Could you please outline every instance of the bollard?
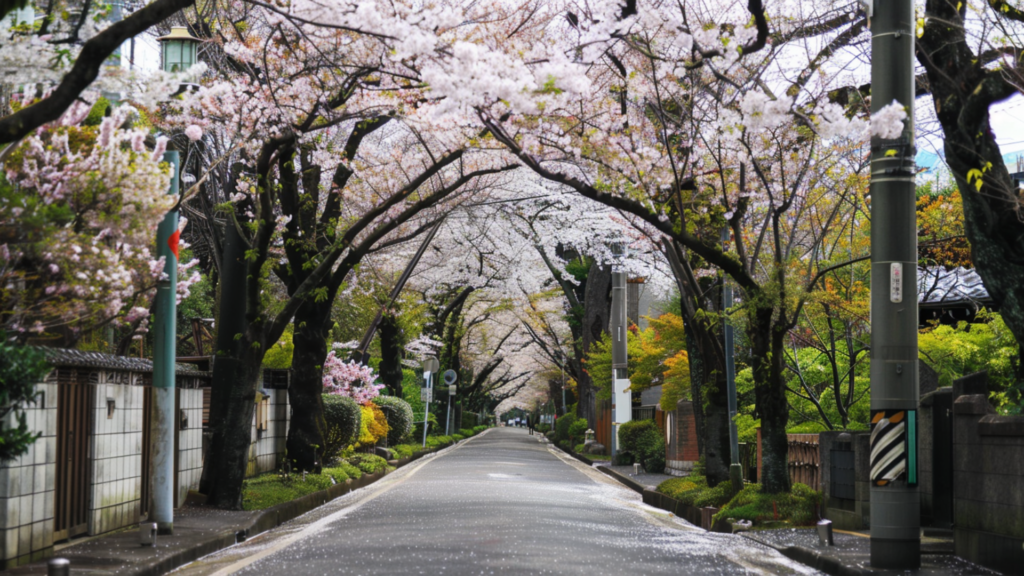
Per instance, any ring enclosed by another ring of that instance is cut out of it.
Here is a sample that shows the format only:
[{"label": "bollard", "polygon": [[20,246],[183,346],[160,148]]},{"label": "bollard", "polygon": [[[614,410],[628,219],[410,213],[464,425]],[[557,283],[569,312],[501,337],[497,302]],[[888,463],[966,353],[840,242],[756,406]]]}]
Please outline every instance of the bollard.
[{"label": "bollard", "polygon": [[47,576],[70,576],[70,564],[69,560],[62,558],[52,558],[47,563]]},{"label": "bollard", "polygon": [[641,464],[639,463],[634,463],[634,473],[633,475],[635,476],[640,474],[640,470]]},{"label": "bollard", "polygon": [[158,530],[158,525],[155,523],[140,523],[140,536],[141,546],[145,547],[148,546],[155,546]]},{"label": "bollard", "polygon": [[831,520],[823,519],[817,523],[817,527],[820,543],[825,546],[834,546],[832,524]]}]

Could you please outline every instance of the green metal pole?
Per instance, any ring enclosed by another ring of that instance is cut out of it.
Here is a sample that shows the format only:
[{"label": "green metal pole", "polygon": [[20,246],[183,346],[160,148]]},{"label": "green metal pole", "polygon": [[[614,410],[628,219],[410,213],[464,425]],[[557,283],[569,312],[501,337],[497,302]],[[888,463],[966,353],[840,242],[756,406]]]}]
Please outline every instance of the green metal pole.
[{"label": "green metal pole", "polygon": [[[167,277],[160,280],[155,301],[153,385],[154,389],[153,492],[153,519],[157,524],[159,534],[173,534],[175,417],[176,303],[179,216],[177,210],[171,210],[159,225],[157,235],[157,255],[165,258],[164,273]],[[168,193],[177,197],[179,186],[179,152],[169,151],[164,154],[163,160],[172,166],[172,179]]]},{"label": "green metal pole", "polygon": [[871,567],[904,570],[920,567],[920,498],[916,484],[916,410],[919,400],[918,373],[918,350],[917,247],[914,127],[914,8],[912,0],[875,1],[872,27],[872,113],[896,100],[909,113],[901,136],[893,141],[871,137],[871,212],[872,216],[871,259],[871,438],[870,473]]},{"label": "green metal pole", "polygon": [[[733,294],[731,285],[727,276],[723,274],[723,295],[722,306],[723,334],[726,370],[727,400],[729,419],[730,453],[731,461],[729,474],[731,483],[735,491],[741,490],[743,486],[742,472],[739,461],[738,434],[735,420],[738,412],[738,403],[735,379],[734,340],[734,329],[728,317],[727,312],[733,305]],[[727,245],[731,237],[730,228],[726,227],[722,229],[721,238],[723,245],[723,250],[727,249]],[[744,169],[741,164],[741,190],[744,190]]]}]

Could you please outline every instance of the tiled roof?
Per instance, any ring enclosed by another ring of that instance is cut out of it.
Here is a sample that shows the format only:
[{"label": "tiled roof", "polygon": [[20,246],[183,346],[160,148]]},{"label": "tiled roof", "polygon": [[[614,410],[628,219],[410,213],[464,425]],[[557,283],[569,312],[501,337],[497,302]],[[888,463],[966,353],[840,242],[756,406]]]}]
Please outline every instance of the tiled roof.
[{"label": "tiled roof", "polygon": [[[141,358],[119,356],[110,354],[58,348],[43,348],[49,363],[55,367],[93,368],[131,372],[152,372],[154,363],[150,360]],[[176,368],[176,374],[180,376],[188,376],[209,377],[211,372],[199,371],[190,366],[178,364]]]},{"label": "tiled roof", "polygon": [[984,303],[991,300],[989,294],[976,270],[959,267],[952,270],[947,270],[941,267],[930,267],[924,268],[918,267],[918,300],[920,304],[930,304],[972,302]]}]

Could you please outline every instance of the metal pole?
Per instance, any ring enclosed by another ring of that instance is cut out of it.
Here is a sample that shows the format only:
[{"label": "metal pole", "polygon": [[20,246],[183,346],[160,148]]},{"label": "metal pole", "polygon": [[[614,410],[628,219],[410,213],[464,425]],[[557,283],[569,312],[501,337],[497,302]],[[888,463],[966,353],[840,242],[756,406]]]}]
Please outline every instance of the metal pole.
[{"label": "metal pole", "polygon": [[[158,524],[158,534],[173,534],[175,417],[176,297],[178,246],[178,210],[171,210],[159,225],[157,233],[157,255],[165,258],[164,274],[168,277],[159,281],[155,301],[153,383],[154,392],[153,489],[153,520]],[[179,186],[179,153],[175,151],[166,151],[162,159],[171,165],[172,177],[168,193],[177,197]]]},{"label": "metal pole", "polygon": [[903,570],[920,568],[920,497],[917,487],[916,452],[916,409],[919,403],[918,352],[917,243],[914,127],[913,123],[915,83],[914,55],[915,35],[914,5],[911,0],[873,2],[872,43],[872,113],[896,100],[908,113],[900,138],[891,141],[871,136],[871,315],[872,337],[870,378],[871,384],[871,452],[870,465],[871,567]]},{"label": "metal pole", "polygon": [[452,395],[448,394],[447,406],[446,417],[446,424],[445,435],[451,435],[449,430],[450,426],[451,414],[451,396]]},{"label": "metal pole", "polygon": [[[731,463],[730,468],[730,480],[734,490],[739,491],[743,487],[742,471],[739,460],[738,434],[735,419],[737,415],[737,394],[735,380],[734,342],[734,328],[729,320],[727,313],[733,304],[733,297],[732,288],[727,276],[723,274],[723,300],[722,305],[723,327],[727,388]],[[722,230],[721,239],[725,250],[730,238],[730,231],[727,227]],[[744,166],[740,166],[740,189],[744,189],[745,179]]]},{"label": "metal pole", "polygon": [[626,322],[626,272],[612,272],[611,328],[612,334],[612,397],[613,427],[611,436],[612,444],[611,453],[614,458],[618,451],[617,433],[620,425],[630,421],[632,417],[632,407],[631,394],[628,390],[630,384],[627,371],[628,361],[627,341],[628,335],[628,326]]},{"label": "metal pole", "polygon": [[567,410],[566,405],[565,377],[564,376],[564,363],[566,360],[566,356],[563,352],[563,360],[560,366],[561,375],[562,401],[562,414],[565,414]]},{"label": "metal pole", "polygon": [[[429,401],[424,403],[424,410],[423,433],[423,446],[425,449],[425,445],[429,423]],[[431,391],[431,382],[432,372],[426,372],[425,375],[426,377],[427,389]]]}]

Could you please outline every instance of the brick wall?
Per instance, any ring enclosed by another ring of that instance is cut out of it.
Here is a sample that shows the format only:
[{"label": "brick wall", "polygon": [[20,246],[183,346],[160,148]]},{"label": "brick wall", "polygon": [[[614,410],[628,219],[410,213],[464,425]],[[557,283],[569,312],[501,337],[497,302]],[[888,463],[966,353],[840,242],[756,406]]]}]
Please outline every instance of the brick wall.
[{"label": "brick wall", "polygon": [[689,401],[678,401],[676,409],[666,414],[666,473],[677,475],[687,474],[699,457],[696,425],[693,404]]},{"label": "brick wall", "polygon": [[[26,420],[29,430],[42,433],[41,437],[32,444],[27,453],[10,462],[0,463],[0,558],[3,562],[2,567],[7,568],[52,556],[56,447],[57,384],[52,383],[37,385],[37,391],[42,392],[39,402],[26,408]],[[7,421],[4,426],[11,426],[13,422]]]}]

